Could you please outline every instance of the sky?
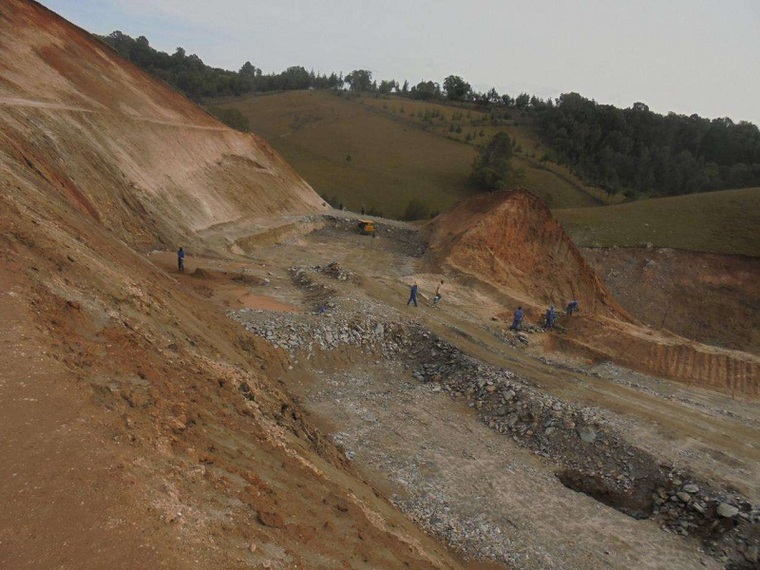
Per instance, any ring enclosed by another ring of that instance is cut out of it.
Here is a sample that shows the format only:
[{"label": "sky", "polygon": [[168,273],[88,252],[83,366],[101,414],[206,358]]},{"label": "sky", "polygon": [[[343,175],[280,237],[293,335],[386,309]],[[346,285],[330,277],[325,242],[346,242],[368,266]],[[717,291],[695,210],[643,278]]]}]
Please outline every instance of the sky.
[{"label": "sky", "polygon": [[374,79],[408,80],[411,85],[428,79],[442,84],[445,77],[458,74],[479,91],[495,90],[515,96],[522,92],[548,99],[573,91],[598,102],[625,108],[641,101],[657,112],[748,120],[760,126],[760,0],[468,0],[267,0],[41,0],[42,4],[90,32],[105,35],[117,29],[133,37],[144,35],[153,47],[172,54],[179,45],[211,66],[237,70],[248,60],[265,73],[278,72],[295,65],[323,73],[370,69]]}]

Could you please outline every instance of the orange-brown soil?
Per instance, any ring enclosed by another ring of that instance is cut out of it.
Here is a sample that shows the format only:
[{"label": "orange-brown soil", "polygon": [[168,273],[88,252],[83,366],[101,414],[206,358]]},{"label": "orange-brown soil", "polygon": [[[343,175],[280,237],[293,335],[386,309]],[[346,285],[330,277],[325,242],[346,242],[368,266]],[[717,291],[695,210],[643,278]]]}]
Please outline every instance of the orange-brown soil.
[{"label": "orange-brown soil", "polygon": [[595,268],[617,300],[639,320],[657,329],[665,328],[685,337],[715,346],[760,354],[760,259],[743,256],[720,255],[658,248],[650,249],[625,248],[613,249],[583,249],[583,254]]},{"label": "orange-brown soil", "polygon": [[524,298],[526,304],[555,305],[561,310],[569,300],[577,299],[588,313],[610,316],[629,320],[624,311],[615,301],[544,203],[539,198],[524,190],[513,190],[481,195],[463,202],[435,218],[426,229],[430,243],[428,255],[432,266],[447,266],[491,283],[512,292],[515,298]]},{"label": "orange-brown soil", "polygon": [[[457,448],[500,436],[470,430],[471,410],[434,401],[434,392],[418,395],[393,381],[408,373],[391,357],[383,365],[357,352],[315,354],[313,361],[298,360],[227,319],[226,310],[245,308],[299,319],[319,300],[401,315],[412,325],[422,324],[486,362],[511,367],[538,388],[580,404],[608,409],[649,451],[684,461],[708,479],[758,497],[756,423],[758,357],[699,344],[639,326],[615,301],[540,203],[522,191],[500,206],[503,195],[481,197],[432,223],[430,257],[422,260],[417,230],[400,223],[382,222],[377,240],[355,235],[353,219],[327,223],[320,198],[259,138],[230,131],[162,84],[125,62],[93,38],[30,0],[5,0],[0,6],[0,308],[5,327],[0,332],[0,568],[490,568],[503,563],[466,561],[420,529],[385,498],[400,485],[375,465],[350,461],[335,444],[337,430],[359,424],[335,389],[343,370],[356,371],[371,385],[379,435],[369,442],[364,460],[390,453],[417,461],[426,449],[438,451],[420,472],[451,486],[463,517],[477,518],[472,506],[486,504],[498,516],[519,512],[508,540],[572,569],[609,562],[612,567],[689,567],[702,556],[694,544],[673,536],[662,549],[651,548],[664,538],[654,521],[642,526],[556,483],[550,464],[503,438],[461,453]],[[519,300],[533,320],[550,300],[562,301],[580,298],[582,314],[560,322],[567,333],[533,334],[529,349],[508,344],[491,319]],[[707,386],[710,390],[649,379],[635,382],[559,368],[536,359],[563,347],[586,356],[584,367],[608,359]],[[292,281],[289,267],[323,265],[333,260],[354,273],[351,280],[315,284],[308,294]],[[423,298],[445,276],[444,301],[435,308],[404,306],[409,280],[420,280]],[[488,477],[472,487],[473,470],[492,470],[511,492],[496,492]],[[178,273],[174,251],[181,244],[188,247],[187,273]],[[493,464],[490,450],[499,448],[515,465]],[[413,404],[396,409],[386,396],[394,391]],[[557,526],[554,507],[573,528],[570,536]],[[523,568],[537,568],[540,563],[526,557]],[[717,559],[702,559],[704,566],[718,568]],[[336,374],[324,381],[319,366]],[[360,408],[362,390],[350,394]],[[449,438],[451,425],[462,432]]]},{"label": "orange-brown soil", "polygon": [[[495,287],[508,295],[513,306],[523,305],[528,320],[538,323],[550,302],[560,311],[570,299],[580,300],[581,313],[571,318],[563,315],[559,320],[560,329],[570,333],[556,338],[554,346],[599,359],[610,359],[641,371],[754,398],[760,395],[760,357],[742,352],[722,349],[691,341],[666,331],[656,331],[642,326],[620,306],[542,202],[526,191],[497,192],[465,201],[432,221],[426,230],[430,244],[427,267],[454,269]],[[506,321],[514,308],[499,313]]]},{"label": "orange-brown soil", "polygon": [[[334,445],[317,432],[291,398],[271,378],[284,364],[281,357],[226,318],[219,306],[208,304],[201,275],[176,278],[132,248],[165,243],[170,250],[184,243],[193,254],[198,230],[258,216],[320,212],[322,201],[263,140],[231,131],[161,83],[120,59],[109,48],[32,1],[10,0],[0,4],[0,300],[4,326],[0,338],[0,453],[0,568],[457,568],[461,564],[358,478]],[[229,294],[231,305],[271,306],[266,298]]]}]

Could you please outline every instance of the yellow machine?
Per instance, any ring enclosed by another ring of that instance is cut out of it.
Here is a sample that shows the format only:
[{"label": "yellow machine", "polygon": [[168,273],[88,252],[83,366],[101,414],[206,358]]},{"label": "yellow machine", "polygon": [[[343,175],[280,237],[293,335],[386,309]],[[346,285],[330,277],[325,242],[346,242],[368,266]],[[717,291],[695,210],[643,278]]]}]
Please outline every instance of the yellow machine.
[{"label": "yellow machine", "polygon": [[358,224],[358,231],[363,235],[370,235],[375,236],[375,229],[374,222],[369,220],[361,220]]}]

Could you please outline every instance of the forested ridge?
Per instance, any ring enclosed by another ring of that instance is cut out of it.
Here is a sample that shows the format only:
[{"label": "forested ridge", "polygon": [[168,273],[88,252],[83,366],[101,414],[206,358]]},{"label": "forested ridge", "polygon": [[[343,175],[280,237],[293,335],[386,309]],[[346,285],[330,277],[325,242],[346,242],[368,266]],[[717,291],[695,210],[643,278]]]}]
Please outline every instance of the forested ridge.
[{"label": "forested ridge", "polygon": [[[451,75],[442,82],[422,81],[413,86],[390,79],[377,82],[369,70],[354,70],[344,77],[342,73],[320,74],[295,65],[279,73],[266,74],[247,61],[237,72],[208,66],[196,55],[189,55],[180,47],[172,55],[153,49],[145,37],[133,38],[118,31],[100,38],[123,56],[200,103],[207,98],[243,95],[247,93],[310,89],[326,89],[447,102],[489,111],[494,125],[503,125],[514,112],[531,119],[540,138],[551,151],[542,158],[567,165],[579,177],[612,193],[624,192],[628,197],[675,195],[723,189],[760,186],[760,132],[755,125],[744,121],[735,123],[730,119],[653,113],[644,103],[635,103],[628,110],[601,104],[575,93],[564,94],[555,99],[543,99],[523,93],[514,97],[491,90],[485,93],[475,92],[463,78]],[[247,131],[247,120],[235,110],[211,110],[228,125]]]},{"label": "forested ridge", "polygon": [[672,113],[664,116],[650,111],[644,103],[635,103],[629,110],[598,104],[575,93],[561,95],[553,105],[546,105],[537,114],[536,128],[543,141],[556,152],[559,160],[567,164],[588,181],[601,186],[612,192],[624,191],[629,195],[675,195],[722,189],[760,186],[760,133],[756,125],[746,122],[735,123],[728,118],[708,119],[697,115],[685,116]]}]

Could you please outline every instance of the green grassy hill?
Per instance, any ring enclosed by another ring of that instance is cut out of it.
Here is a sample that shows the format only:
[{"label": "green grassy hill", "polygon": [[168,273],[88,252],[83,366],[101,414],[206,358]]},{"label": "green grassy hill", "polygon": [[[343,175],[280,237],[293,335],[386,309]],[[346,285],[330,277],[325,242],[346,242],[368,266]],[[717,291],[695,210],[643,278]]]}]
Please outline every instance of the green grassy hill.
[{"label": "green grassy hill", "polygon": [[477,145],[487,141],[499,130],[505,130],[517,145],[513,164],[524,172],[522,185],[543,198],[578,245],[636,247],[645,244],[691,250],[760,256],[760,188],[705,193],[620,204],[621,196],[609,196],[600,189],[584,185],[564,167],[542,159],[547,154],[528,119],[516,115],[505,125],[492,126],[488,113],[472,109],[394,97],[345,97],[326,91],[291,91],[219,101],[213,107],[237,109],[249,120],[252,131],[267,139],[319,193],[354,211],[364,210],[388,217],[402,217],[411,199],[420,199],[430,213],[438,213],[476,192],[467,182]]},{"label": "green grassy hill", "polygon": [[540,160],[546,153],[526,119],[517,118],[506,126],[492,126],[488,113],[439,104],[392,97],[342,97],[327,91],[291,91],[216,102],[212,107],[238,109],[249,121],[251,130],[266,139],[321,195],[336,199],[352,210],[373,210],[389,217],[401,217],[412,198],[422,201],[430,212],[440,212],[477,191],[466,184],[478,143],[486,142],[498,130],[505,130],[518,146],[513,164],[524,172],[523,185],[547,201],[552,208],[595,206],[610,203],[611,199],[602,190],[584,185],[560,165]]},{"label": "green grassy hill", "polygon": [[606,246],[637,247],[648,242],[655,246],[728,254],[739,254],[760,257],[760,188],[721,191],[647,200],[598,208],[582,208],[555,210],[554,213],[577,245],[592,247]]}]

